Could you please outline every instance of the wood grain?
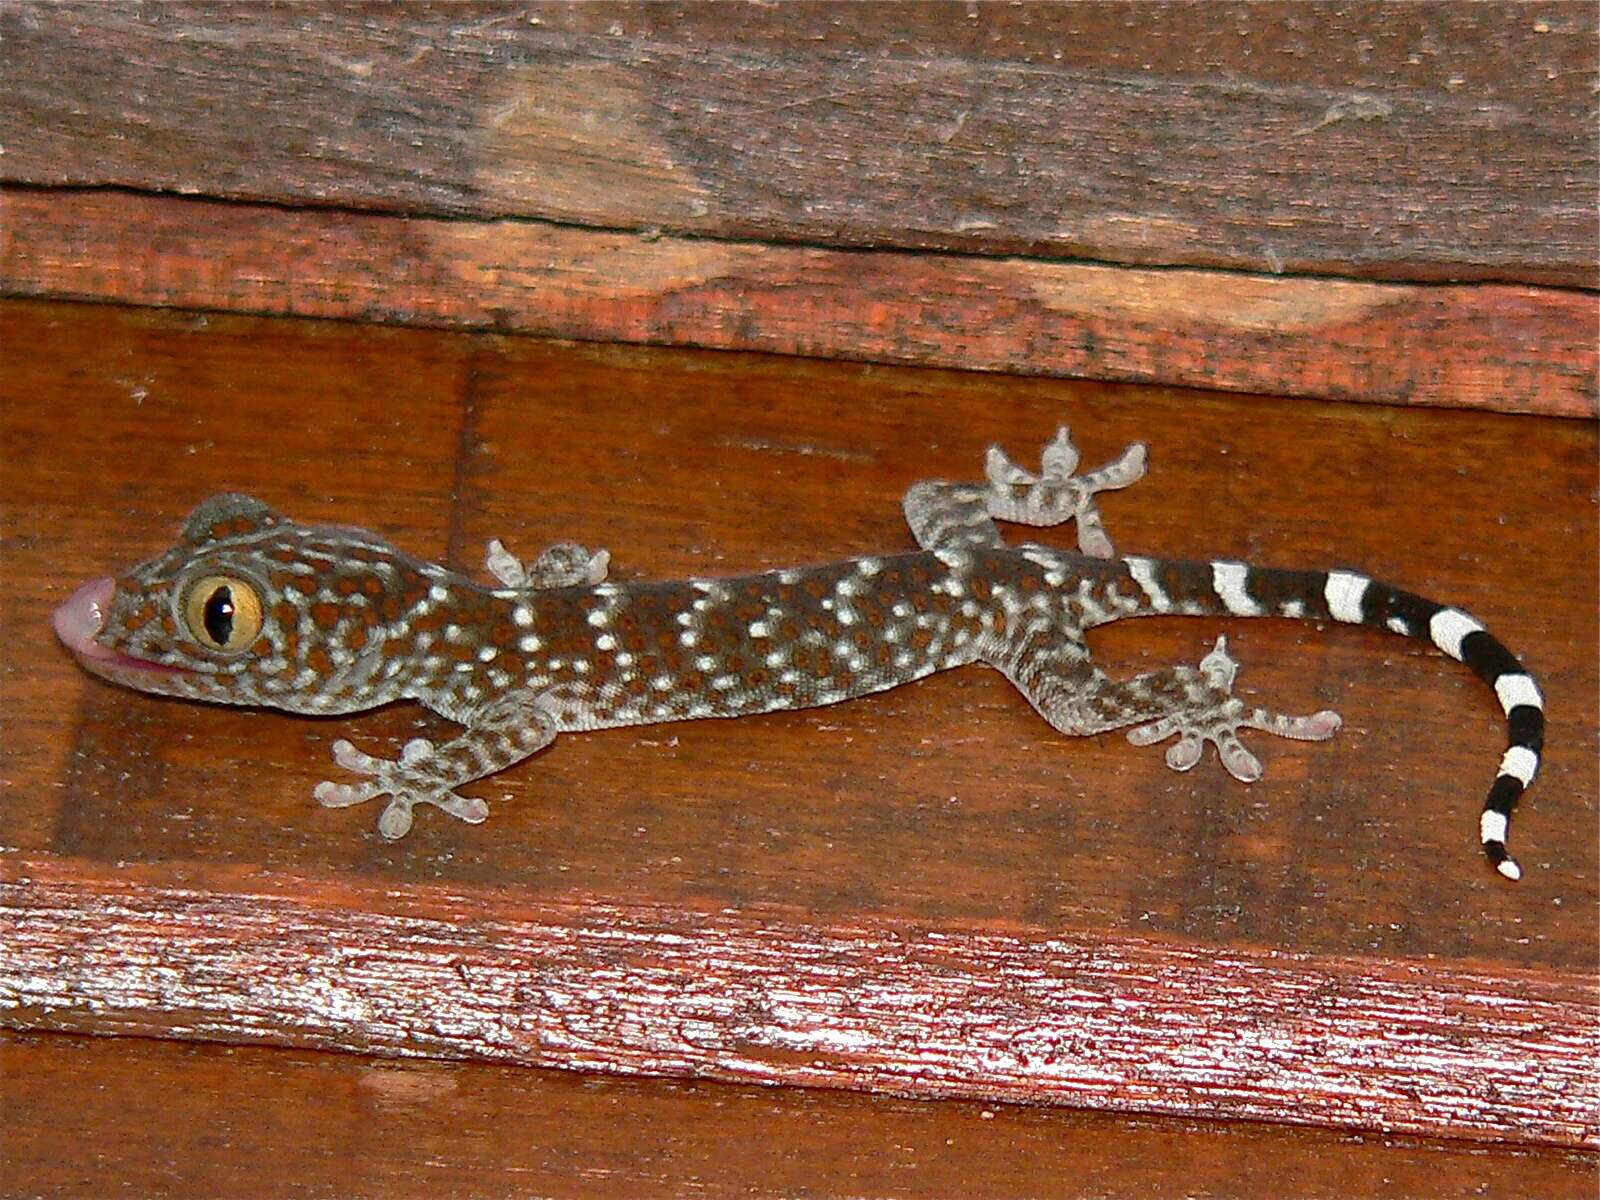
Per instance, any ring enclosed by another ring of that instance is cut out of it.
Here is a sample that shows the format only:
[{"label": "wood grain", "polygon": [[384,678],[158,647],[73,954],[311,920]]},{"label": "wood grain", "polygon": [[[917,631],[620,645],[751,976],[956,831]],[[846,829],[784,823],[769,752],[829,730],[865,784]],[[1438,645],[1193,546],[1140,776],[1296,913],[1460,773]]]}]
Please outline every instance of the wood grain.
[{"label": "wood grain", "polygon": [[[942,1088],[1168,1111],[1254,1113],[1514,1140],[1593,1141],[1595,1098],[1564,1066],[1593,1042],[1597,896],[1595,426],[1585,422],[1209,396],[1146,388],[367,327],[14,302],[0,305],[0,379],[2,627],[37,632],[0,643],[7,941],[69,962],[12,982],[6,1021],[522,1058],[634,1069],[730,1071],[927,1091]],[[1483,867],[1475,847],[1476,810],[1504,739],[1498,709],[1479,681],[1432,650],[1374,632],[1281,622],[1155,621],[1108,629],[1095,654],[1114,675],[1196,657],[1223,630],[1241,659],[1245,691],[1289,710],[1341,709],[1347,729],[1331,746],[1270,745],[1267,778],[1244,790],[1210,765],[1182,777],[1120,740],[1056,738],[993,672],[960,671],[841,708],[576,736],[480,789],[494,811],[484,827],[431,820],[394,846],[378,839],[365,812],[319,810],[309,798],[338,736],[381,754],[442,724],[404,705],[351,720],[312,721],[154,700],[89,681],[43,635],[49,611],[78,581],[162,548],[186,510],[212,490],[249,489],[303,519],[363,522],[414,551],[472,571],[491,535],[525,554],[561,537],[611,547],[617,578],[728,573],[905,547],[897,498],[914,479],[969,477],[995,439],[1024,459],[1065,419],[1093,462],[1142,437],[1154,446],[1151,477],[1106,503],[1107,527],[1124,551],[1352,566],[1467,606],[1539,673],[1552,717],[1546,768],[1513,833],[1528,878],[1511,888]],[[850,996],[941,995],[1017,1038],[1003,1071],[962,1057],[964,1031],[925,1036],[938,1013],[878,1006],[904,1040],[873,1042]],[[452,1003],[379,1022],[395,973],[435,977]],[[1105,1037],[1056,1060],[1025,1052],[1061,1038],[1076,998]],[[679,982],[732,971],[752,1004],[724,1013]],[[624,987],[578,980],[584,962],[611,964]],[[954,1058],[914,1076],[918,1052],[942,1044]],[[869,1037],[864,1047],[826,1044],[835,1026]],[[1098,1080],[1069,1074],[1081,1060],[1107,1066]],[[564,1009],[545,979],[582,998]],[[1206,984],[1239,986],[1221,1007]]]},{"label": "wood grain", "polygon": [[1298,396],[1579,416],[1600,415],[1600,350],[1594,337],[1600,298],[1579,292],[1501,285],[1421,286],[939,255],[813,249],[627,234],[523,223],[411,219],[91,192],[0,190],[0,292],[223,310],[516,331],[592,340],[677,344],[1059,376],[1084,376]]},{"label": "wood grain", "polygon": [[847,927],[824,924],[803,913],[620,907],[600,897],[571,897],[562,906],[522,904],[507,892],[342,884],[189,866],[181,887],[165,886],[165,867],[96,871],[86,863],[13,860],[0,865],[0,914],[9,947],[0,975],[5,1021],[38,1027],[494,1060],[633,1075],[694,1076],[738,1082],[838,1087],[904,1096],[1088,1105],[1114,1111],[1220,1116],[1600,1148],[1600,1028],[1591,980],[1463,971],[1127,939],[895,924],[863,917]]},{"label": "wood grain", "polygon": [[1070,1110],[954,1102],[931,1104],[813,1089],[772,1089],[671,1081],[624,1080],[513,1068],[154,1041],[15,1034],[0,1036],[0,1111],[7,1153],[0,1157],[0,1190],[9,1195],[97,1198],[125,1189],[150,1198],[339,1196],[396,1200],[522,1195],[562,1197],[850,1197],[944,1198],[980,1186],[994,1200],[1142,1195],[1234,1200],[1294,1196],[1310,1200],[1536,1195],[1551,1200],[1588,1200],[1597,1181],[1595,1156],[1567,1150],[1440,1141],[1227,1122],[1155,1121]]},{"label": "wood grain", "polygon": [[1591,91],[1596,19],[1589,5],[1443,4],[983,6],[813,5],[800,15],[753,5],[254,6],[221,12],[210,5],[0,7],[9,100],[0,110],[0,180],[69,187],[107,187],[444,216],[534,218],[590,226],[817,245],[917,249],[1406,280],[1491,280],[1593,287],[1596,282]]}]

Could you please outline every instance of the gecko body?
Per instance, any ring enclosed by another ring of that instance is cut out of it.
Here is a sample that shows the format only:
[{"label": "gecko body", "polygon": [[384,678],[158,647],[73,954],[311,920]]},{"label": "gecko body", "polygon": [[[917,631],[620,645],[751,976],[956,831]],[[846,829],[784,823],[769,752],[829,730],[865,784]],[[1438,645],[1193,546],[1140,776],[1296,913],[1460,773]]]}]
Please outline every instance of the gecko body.
[{"label": "gecko body", "polygon": [[[1213,614],[1359,623],[1430,641],[1491,684],[1510,725],[1510,743],[1480,817],[1480,839],[1490,862],[1509,879],[1521,873],[1504,848],[1510,812],[1537,770],[1543,741],[1543,697],[1518,661],[1468,614],[1348,571],[1289,571],[1230,561],[1189,562],[1114,555],[1093,497],[1142,477],[1146,452],[1136,444],[1114,463],[1079,477],[1076,452],[1062,429],[1032,474],[991,449],[985,483],[917,483],[903,505],[920,551],[722,579],[620,583],[607,581],[609,554],[561,542],[526,566],[493,541],[487,558],[495,587],[412,557],[362,529],[297,524],[253,497],[224,493],[200,505],[170,550],[122,575],[88,582],[55,613],[56,633],[89,672],[142,691],[311,714],[351,713],[408,698],[463,726],[461,735],[441,745],[415,738],[395,761],[375,758],[338,741],[335,762],[366,779],[317,784],[316,799],[333,807],[389,796],[378,825],[385,837],[403,837],[422,803],[475,823],[487,817],[487,804],[454,789],[527,759],[563,732],[804,708],[848,700],[971,663],[999,668],[1057,730],[1082,736],[1125,727],[1137,745],[1177,738],[1165,758],[1178,771],[1196,765],[1208,740],[1231,775],[1249,783],[1262,768],[1237,735],[1248,728],[1302,740],[1326,740],[1341,727],[1331,710],[1297,717],[1249,706],[1231,693],[1237,668],[1222,638],[1197,667],[1178,666],[1115,682],[1094,665],[1084,633],[1111,621],[1140,616]],[[1004,544],[996,520],[1040,526],[1076,522],[1080,552]]]}]

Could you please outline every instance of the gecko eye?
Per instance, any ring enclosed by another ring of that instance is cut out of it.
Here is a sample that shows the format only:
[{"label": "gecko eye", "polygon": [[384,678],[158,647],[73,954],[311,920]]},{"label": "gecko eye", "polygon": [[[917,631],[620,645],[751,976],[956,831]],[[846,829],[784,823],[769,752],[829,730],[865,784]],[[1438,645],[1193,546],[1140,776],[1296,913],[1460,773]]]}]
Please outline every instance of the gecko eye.
[{"label": "gecko eye", "polygon": [[191,636],[207,648],[224,652],[238,652],[253,643],[261,630],[263,619],[260,597],[253,585],[236,577],[222,576],[207,576],[196,581],[188,588],[182,608],[185,623]]}]

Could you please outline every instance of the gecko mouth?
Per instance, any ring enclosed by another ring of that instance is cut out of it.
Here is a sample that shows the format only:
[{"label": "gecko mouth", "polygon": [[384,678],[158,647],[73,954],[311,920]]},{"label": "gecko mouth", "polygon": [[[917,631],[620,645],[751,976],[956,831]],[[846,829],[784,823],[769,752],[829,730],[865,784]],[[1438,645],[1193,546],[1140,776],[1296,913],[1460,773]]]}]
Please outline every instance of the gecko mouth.
[{"label": "gecko mouth", "polygon": [[115,581],[108,576],[84,584],[53,613],[52,624],[57,637],[85,668],[100,674],[111,672],[137,672],[149,674],[185,674],[182,668],[145,660],[113,650],[95,640],[104,627],[115,593]]}]

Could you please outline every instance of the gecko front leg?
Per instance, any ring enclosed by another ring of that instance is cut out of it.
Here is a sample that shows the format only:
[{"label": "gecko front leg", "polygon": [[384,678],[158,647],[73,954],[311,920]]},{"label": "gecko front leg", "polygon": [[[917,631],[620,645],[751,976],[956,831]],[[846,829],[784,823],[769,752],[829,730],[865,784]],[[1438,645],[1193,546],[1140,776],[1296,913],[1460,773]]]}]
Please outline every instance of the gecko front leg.
[{"label": "gecko front leg", "polygon": [[503,587],[534,590],[597,584],[605,580],[609,565],[609,551],[602,549],[591,551],[576,542],[558,542],[545,549],[535,562],[525,565],[515,556],[510,553],[499,539],[492,539],[487,546],[486,569]]},{"label": "gecko front leg", "polygon": [[505,769],[533,755],[553,741],[557,726],[536,697],[516,696],[474,712],[445,714],[467,726],[461,735],[439,746],[423,738],[408,741],[398,760],[380,759],[360,751],[343,739],[333,745],[333,759],[340,767],[373,777],[370,782],[351,784],[322,781],[315,786],[314,797],[326,807],[346,807],[387,794],[391,798],[379,818],[378,830],[388,840],[403,838],[412,826],[414,805],[431,804],[468,823],[480,823],[488,816],[488,806],[481,798],[459,796],[453,788]]}]

